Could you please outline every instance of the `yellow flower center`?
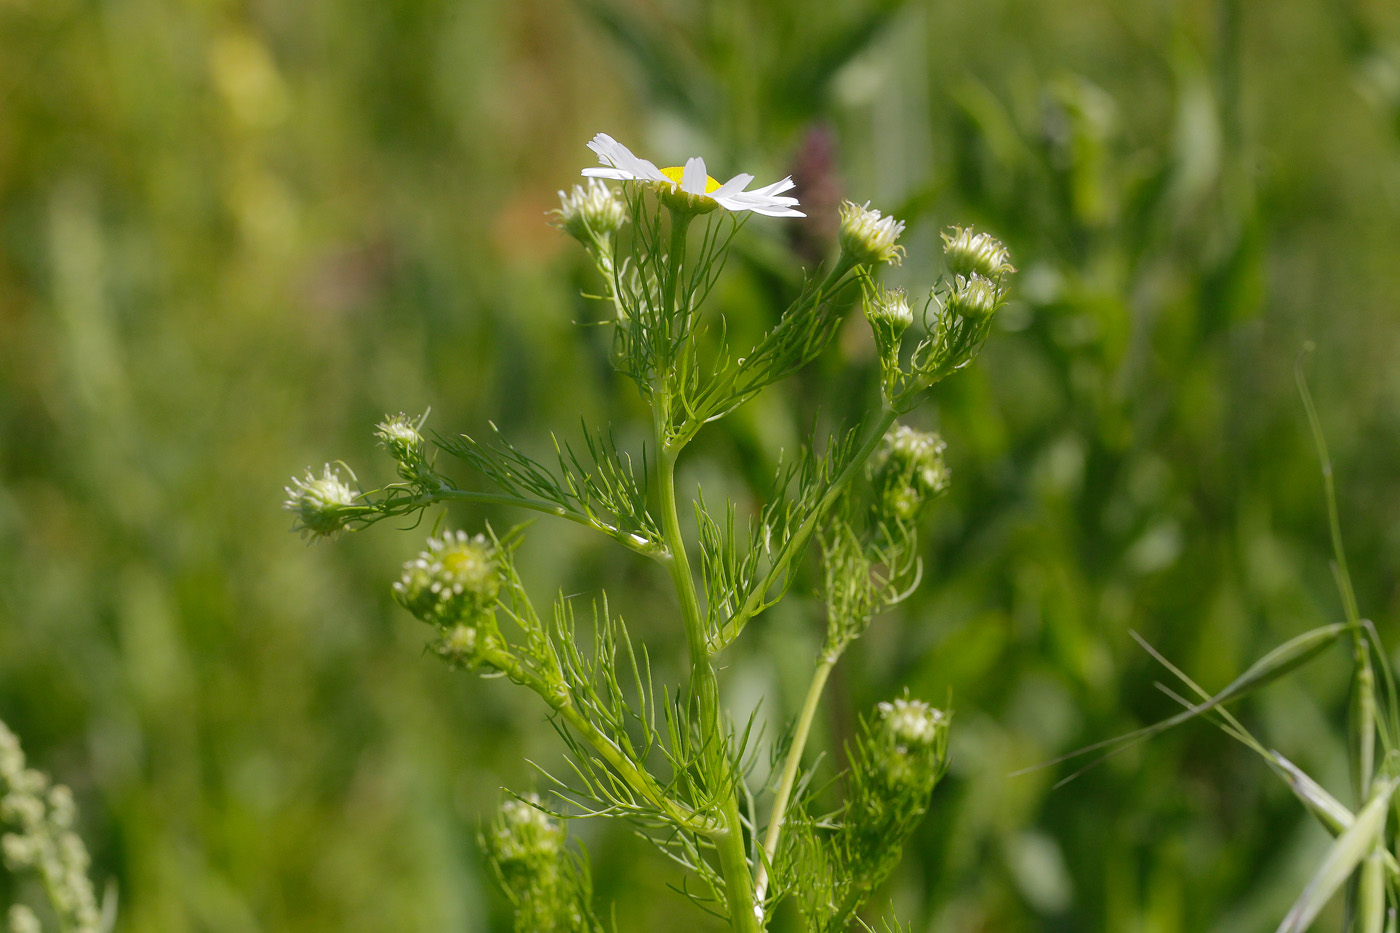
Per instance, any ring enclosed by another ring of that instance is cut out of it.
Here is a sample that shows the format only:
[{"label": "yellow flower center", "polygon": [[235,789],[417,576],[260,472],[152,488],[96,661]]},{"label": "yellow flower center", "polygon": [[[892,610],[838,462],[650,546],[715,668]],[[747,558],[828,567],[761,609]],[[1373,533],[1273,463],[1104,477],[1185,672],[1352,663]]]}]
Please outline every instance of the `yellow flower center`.
[{"label": "yellow flower center", "polygon": [[[661,173],[669,180],[677,185],[681,184],[684,170],[683,167],[673,166],[660,169]],[[705,192],[708,194],[718,189],[721,185],[717,180],[712,177],[707,175]]]}]

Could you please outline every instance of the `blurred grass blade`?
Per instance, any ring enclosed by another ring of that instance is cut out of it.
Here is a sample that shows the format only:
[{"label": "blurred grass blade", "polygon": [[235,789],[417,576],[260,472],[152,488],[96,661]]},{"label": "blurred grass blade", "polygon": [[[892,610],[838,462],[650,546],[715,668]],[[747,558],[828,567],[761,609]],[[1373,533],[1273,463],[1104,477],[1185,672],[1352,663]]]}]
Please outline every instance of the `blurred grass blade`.
[{"label": "blurred grass blade", "polygon": [[1378,842],[1383,842],[1383,834],[1391,798],[1400,782],[1392,778],[1377,783],[1371,800],[1358,814],[1351,827],[1334,841],[1314,875],[1279,927],[1276,933],[1304,933],[1325,905],[1362,861],[1375,850]]},{"label": "blurred grass blade", "polygon": [[1208,700],[1192,706],[1180,713],[1154,724],[1117,737],[1098,742],[1034,766],[1013,773],[1020,774],[1061,763],[1092,752],[1109,749],[1104,755],[1055,784],[1060,787],[1097,764],[1135,744],[1212,710],[1229,701],[1242,697],[1284,675],[1310,660],[1352,627],[1347,623],[1334,623],[1313,629],[1293,638],[1269,652],[1223,689]]}]

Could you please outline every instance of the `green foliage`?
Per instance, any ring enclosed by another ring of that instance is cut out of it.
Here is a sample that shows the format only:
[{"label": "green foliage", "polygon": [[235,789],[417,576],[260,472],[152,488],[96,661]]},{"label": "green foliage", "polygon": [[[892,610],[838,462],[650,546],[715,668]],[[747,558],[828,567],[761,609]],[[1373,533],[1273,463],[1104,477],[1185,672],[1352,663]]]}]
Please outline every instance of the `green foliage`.
[{"label": "green foliage", "polygon": [[[905,263],[886,277],[919,306],[940,272],[937,230],[969,221],[1006,239],[1021,272],[980,359],[908,422],[944,435],[957,479],[920,533],[926,584],[867,634],[833,675],[832,694],[868,709],[895,684],[958,703],[951,769],[874,908],[894,906],[913,929],[1272,929],[1304,887],[1330,841],[1286,784],[1214,729],[1178,729],[1051,793],[1059,773],[1006,774],[1174,713],[1133,629],[1215,691],[1288,638],[1337,621],[1325,511],[1289,367],[1309,338],[1319,416],[1331,440],[1356,597],[1394,647],[1397,485],[1395,164],[1397,24],[1388,4],[1052,4],[631,4],[596,5],[445,3],[198,5],[18,1],[0,11],[0,708],[33,760],[74,787],[99,884],[117,883],[121,930],[508,930],[512,912],[469,839],[505,786],[529,786],[527,759],[567,770],[541,701],[451,673],[420,650],[427,634],[387,598],[395,567],[422,545],[380,530],[305,549],[268,504],[292,470],[342,455],[371,491],[384,478],[406,483],[366,429],[387,412],[433,410],[432,425],[477,431],[489,420],[552,470],[551,429],[587,459],[570,425],[616,423],[621,450],[654,453],[631,388],[608,368],[610,334],[578,291],[605,291],[570,239],[539,224],[600,126],[775,179],[792,169],[804,206],[870,198],[908,223]],[[739,537],[763,508],[779,458],[859,419],[878,359],[858,319],[810,366],[699,435],[679,470],[683,491],[701,482],[719,524],[733,501]],[[522,577],[586,600],[606,587],[660,681],[678,681],[672,595],[603,534],[545,513],[516,557]],[[1236,707],[1238,717],[1350,813],[1365,805],[1347,778],[1350,666],[1333,650]],[[837,237],[834,227],[752,224],[735,241],[700,350],[753,346],[803,286],[783,256],[791,243],[812,270]],[[756,722],[774,737],[799,710],[825,622],[805,596],[822,572],[811,560],[792,579],[793,598],[763,614],[723,655],[722,684],[765,699]],[[685,906],[663,886],[674,870],[618,829],[592,824],[597,903],[616,903],[618,930],[666,929]],[[483,515],[501,530],[517,521],[481,484],[462,486],[451,525]],[[853,735],[837,704],[814,718],[813,742],[840,749]],[[0,905],[28,894],[0,877]],[[439,516],[407,508],[392,526]],[[773,927],[802,929],[783,904]],[[1317,923],[1341,924],[1339,897]]]}]

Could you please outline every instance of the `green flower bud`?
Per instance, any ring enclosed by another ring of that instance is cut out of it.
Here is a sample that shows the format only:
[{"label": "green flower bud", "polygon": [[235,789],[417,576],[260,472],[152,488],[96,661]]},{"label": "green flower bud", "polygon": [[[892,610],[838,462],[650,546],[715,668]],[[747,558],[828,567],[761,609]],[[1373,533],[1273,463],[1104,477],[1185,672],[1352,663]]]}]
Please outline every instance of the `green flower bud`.
[{"label": "green flower bud", "polygon": [[943,234],[945,260],[950,272],[956,277],[969,277],[976,274],[995,281],[1004,274],[1016,271],[1009,261],[1009,252],[1002,243],[986,233],[977,234],[970,228],[955,227]]},{"label": "green flower bud", "polygon": [[385,421],[376,426],[376,434],[381,444],[397,462],[399,475],[408,482],[423,485],[433,485],[436,476],[427,458],[427,444],[420,432],[426,414],[416,422],[412,421],[404,413],[386,417]]},{"label": "green flower bud", "polygon": [[0,781],[9,782],[25,769],[25,758],[17,737],[0,721]]},{"label": "green flower bud", "polygon": [[38,918],[30,908],[24,905],[13,905],[8,912],[8,921],[10,933],[42,933],[42,927]]},{"label": "green flower bud", "polygon": [[501,583],[499,561],[495,544],[483,535],[472,537],[461,531],[449,532],[428,540],[427,549],[405,564],[402,576],[392,587],[396,600],[423,621],[445,627],[464,622],[473,623],[492,609],[497,601]]},{"label": "green flower bud", "polygon": [[946,491],[952,477],[944,459],[945,443],[938,434],[921,432],[904,425],[897,425],[886,433],[882,448],[872,460],[872,475],[881,511],[900,521],[910,521],[916,518],[923,507]]},{"label": "green flower bud", "polygon": [[862,264],[889,263],[899,265],[906,251],[895,243],[905,228],[905,223],[892,217],[883,217],[879,210],[869,208],[869,201],[864,205],[857,205],[848,201],[841,206],[840,213],[839,242],[843,252],[856,262]]},{"label": "green flower bud", "polygon": [[65,829],[72,826],[76,818],[76,804],[71,791],[67,786],[59,784],[52,787],[48,795],[48,803],[50,814],[50,818],[54,825]]},{"label": "green flower bud", "polygon": [[475,625],[467,624],[457,624],[446,631],[442,638],[432,645],[434,652],[454,667],[470,668],[475,666],[479,659],[479,654],[483,637]]},{"label": "green flower bud", "polygon": [[[13,791],[0,800],[0,821],[16,825],[28,832],[32,832],[42,824],[44,813],[44,805],[36,793],[21,787],[20,782],[12,783]],[[28,776],[39,772],[26,771],[21,774]]]},{"label": "green flower bud", "polygon": [[298,522],[293,529],[315,537],[331,537],[344,530],[348,522],[364,508],[356,503],[360,496],[339,477],[339,473],[326,463],[322,477],[317,478],[309,468],[303,478],[293,477],[291,486],[284,487],[288,497],[284,503],[284,508],[294,513]]},{"label": "green flower bud", "polygon": [[0,853],[3,857],[4,864],[12,871],[18,871],[32,866],[38,860],[39,850],[35,840],[28,836],[14,833],[6,833],[0,840]]},{"label": "green flower bud", "polygon": [[883,329],[898,337],[913,323],[914,317],[903,288],[889,289],[878,288],[866,294],[863,309],[866,316],[878,332]]},{"label": "green flower bud", "polygon": [[487,840],[491,855],[504,869],[517,868],[540,871],[553,868],[562,853],[566,834],[563,826],[535,805],[539,799],[531,794],[526,801],[511,798],[504,801],[490,830]]},{"label": "green flower bud", "polygon": [[984,320],[992,315],[1002,302],[1002,293],[1000,287],[990,279],[978,273],[974,273],[969,276],[957,276],[947,298],[947,307],[956,315],[970,321]]},{"label": "green flower bud", "polygon": [[931,747],[947,728],[945,713],[920,700],[896,699],[892,701],[881,702],[877,707],[883,730],[896,747],[905,749]]},{"label": "green flower bud", "polygon": [[595,179],[590,179],[586,185],[577,185],[568,193],[558,191],[562,206],[553,212],[556,225],[585,246],[591,246],[593,237],[606,238],[615,233],[627,219],[625,204],[610,187]]},{"label": "green flower bud", "polygon": [[917,791],[920,797],[930,791],[941,775],[946,765],[947,732],[950,716],[920,700],[897,699],[877,704],[878,728],[871,763],[876,777],[887,787],[895,791],[905,788]]}]

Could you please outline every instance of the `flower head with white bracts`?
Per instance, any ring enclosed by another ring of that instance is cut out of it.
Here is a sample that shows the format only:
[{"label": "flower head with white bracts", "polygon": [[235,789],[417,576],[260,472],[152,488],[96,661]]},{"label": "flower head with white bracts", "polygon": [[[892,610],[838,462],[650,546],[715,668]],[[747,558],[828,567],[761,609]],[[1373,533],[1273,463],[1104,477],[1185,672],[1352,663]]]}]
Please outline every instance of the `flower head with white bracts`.
[{"label": "flower head with white bracts", "polygon": [[663,192],[689,196],[697,213],[720,207],[733,212],[746,211],[776,217],[802,217],[807,215],[797,210],[798,198],[781,194],[795,186],[790,177],[757,189],[745,191],[755,177],[742,172],[723,184],[708,175],[704,160],[699,157],[690,158],[683,167],[659,168],[651,162],[637,157],[629,149],[606,134],[598,133],[588,145],[598,156],[603,167],[586,168],[581,172],[585,176],[615,180],[648,182],[659,186]]}]

